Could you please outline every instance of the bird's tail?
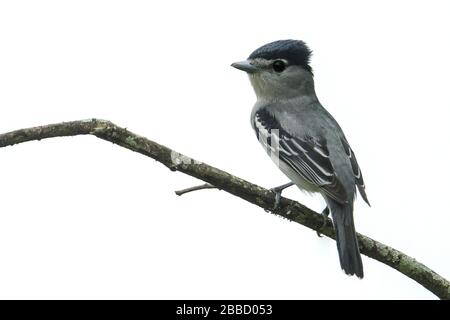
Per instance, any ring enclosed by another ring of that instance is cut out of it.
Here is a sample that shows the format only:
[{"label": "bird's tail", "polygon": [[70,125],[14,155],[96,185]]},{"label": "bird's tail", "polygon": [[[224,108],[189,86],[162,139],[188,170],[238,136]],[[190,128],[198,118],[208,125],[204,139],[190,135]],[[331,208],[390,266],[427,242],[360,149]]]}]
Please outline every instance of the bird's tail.
[{"label": "bird's tail", "polygon": [[331,212],[336,235],[336,239],[341,267],[347,275],[355,275],[360,278],[363,278],[363,267],[361,257],[357,240],[353,217],[353,204],[340,204],[334,201],[327,201]]}]

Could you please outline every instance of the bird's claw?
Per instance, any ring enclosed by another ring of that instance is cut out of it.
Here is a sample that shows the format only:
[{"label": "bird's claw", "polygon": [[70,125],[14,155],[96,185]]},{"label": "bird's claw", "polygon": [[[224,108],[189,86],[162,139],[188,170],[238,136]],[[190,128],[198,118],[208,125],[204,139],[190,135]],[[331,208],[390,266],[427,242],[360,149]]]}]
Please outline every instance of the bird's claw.
[{"label": "bird's claw", "polygon": [[273,210],[279,209],[277,208],[279,207],[281,200],[281,196],[282,190],[280,190],[276,188],[269,189],[274,193],[275,193],[275,200]]},{"label": "bird's claw", "polygon": [[276,187],[270,189],[270,191],[274,193],[275,195],[275,201],[273,209],[274,210],[278,209],[279,206],[281,202],[281,195],[283,190],[293,185],[295,183],[290,182],[289,183]]},{"label": "bird's claw", "polygon": [[328,206],[322,211],[323,223],[321,227],[320,227],[318,231],[316,231],[318,237],[322,237],[322,234],[319,232],[326,226],[329,214],[330,213],[329,210]]}]

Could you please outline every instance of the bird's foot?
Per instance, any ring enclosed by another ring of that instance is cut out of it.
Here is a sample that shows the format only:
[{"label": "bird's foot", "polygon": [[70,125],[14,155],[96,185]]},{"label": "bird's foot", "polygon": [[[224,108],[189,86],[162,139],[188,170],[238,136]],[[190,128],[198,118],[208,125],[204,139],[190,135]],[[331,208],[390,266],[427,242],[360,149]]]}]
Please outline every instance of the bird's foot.
[{"label": "bird's foot", "polygon": [[323,223],[319,230],[317,231],[316,232],[318,236],[318,237],[322,237],[320,231],[326,226],[328,218],[330,211],[328,206],[322,211]]},{"label": "bird's foot", "polygon": [[278,208],[280,204],[282,191],[287,188],[295,184],[292,182],[290,182],[283,185],[269,189],[274,193],[275,193],[275,201],[273,210],[279,209]]}]

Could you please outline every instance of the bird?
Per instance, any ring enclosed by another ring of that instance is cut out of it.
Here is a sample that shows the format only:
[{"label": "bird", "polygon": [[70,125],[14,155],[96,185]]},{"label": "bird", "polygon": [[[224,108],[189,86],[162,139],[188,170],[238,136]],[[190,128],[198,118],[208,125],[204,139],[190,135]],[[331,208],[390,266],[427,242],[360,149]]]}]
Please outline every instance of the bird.
[{"label": "bird", "polygon": [[323,212],[325,225],[330,211],[335,232],[340,265],[346,275],[355,275],[359,278],[365,277],[355,229],[353,211],[357,190],[365,202],[370,206],[362,174],[354,153],[343,131],[338,123],[319,101],[315,91],[314,76],[310,62],[312,51],[303,40],[277,40],[254,50],[246,60],[231,64],[231,66],[247,73],[257,99],[251,113],[251,124],[259,141],[282,172],[289,178],[290,182],[271,189],[275,194],[275,209],[279,204],[281,193],[284,189],[293,185],[308,193],[318,193],[324,198],[326,206]]}]

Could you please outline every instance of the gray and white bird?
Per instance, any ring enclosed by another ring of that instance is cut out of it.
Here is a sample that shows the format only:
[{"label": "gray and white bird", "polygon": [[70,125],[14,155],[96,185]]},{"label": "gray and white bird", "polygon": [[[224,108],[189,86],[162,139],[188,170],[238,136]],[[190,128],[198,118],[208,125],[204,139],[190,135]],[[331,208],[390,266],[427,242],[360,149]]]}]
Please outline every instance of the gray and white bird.
[{"label": "gray and white bird", "polygon": [[233,67],[244,71],[248,74],[257,98],[251,114],[251,123],[259,140],[281,171],[290,179],[291,183],[272,189],[276,194],[277,202],[283,189],[294,184],[302,190],[314,193],[318,192],[324,197],[327,206],[323,212],[326,216],[331,212],[333,223],[336,233],[336,239],[341,267],[346,274],[363,278],[363,268],[354,226],[353,207],[357,189],[366,203],[370,205],[366,195],[364,181],[354,153],[338,123],[321,104],[316,96],[312,69],[309,63],[312,52],[302,40],[280,40],[265,45],[254,51],[245,61],[233,63]]}]

